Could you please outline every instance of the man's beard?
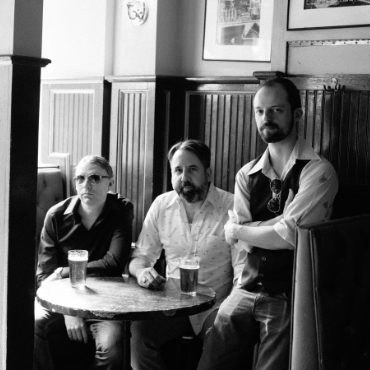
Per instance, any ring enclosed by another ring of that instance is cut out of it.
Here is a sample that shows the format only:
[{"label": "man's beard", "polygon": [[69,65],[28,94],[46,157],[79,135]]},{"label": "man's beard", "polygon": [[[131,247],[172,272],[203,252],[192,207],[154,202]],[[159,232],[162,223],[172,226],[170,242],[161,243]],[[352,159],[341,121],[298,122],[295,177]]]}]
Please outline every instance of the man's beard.
[{"label": "man's beard", "polygon": [[[272,122],[267,122],[262,125],[259,129],[259,133],[263,141],[267,143],[276,143],[282,141],[287,137],[289,136],[292,131],[294,127],[294,121],[292,118],[291,123],[288,132],[284,132],[276,123]],[[269,131],[265,132],[263,131],[266,126],[269,128],[275,128],[275,131],[271,132]]]},{"label": "man's beard", "polygon": [[[204,182],[201,186],[195,186],[193,183],[186,181],[177,189],[176,188],[177,193],[189,203],[195,203],[203,200],[206,198],[208,190],[208,182]],[[185,187],[191,187],[186,189],[185,188]]]}]

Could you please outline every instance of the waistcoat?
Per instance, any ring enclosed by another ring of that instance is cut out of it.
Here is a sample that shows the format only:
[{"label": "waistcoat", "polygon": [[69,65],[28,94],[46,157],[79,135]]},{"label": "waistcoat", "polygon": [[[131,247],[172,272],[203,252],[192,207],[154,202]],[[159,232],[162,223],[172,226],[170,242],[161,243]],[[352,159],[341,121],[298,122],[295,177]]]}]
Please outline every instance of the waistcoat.
[{"label": "waistcoat", "polygon": [[[253,249],[248,253],[241,280],[242,286],[249,291],[253,291],[257,285],[262,285],[264,291],[271,295],[275,295],[284,292],[291,295],[294,255],[294,250],[270,250],[257,247],[253,247]],[[270,188],[270,179],[259,171],[250,176],[250,209],[253,220],[264,221],[271,219],[282,213],[289,193],[289,189],[293,190],[294,194],[298,193],[300,175],[308,160],[297,160],[295,164],[289,172],[282,183],[280,210],[276,214],[268,210],[267,204],[272,197],[272,192]],[[257,157],[255,164],[259,159]]]}]

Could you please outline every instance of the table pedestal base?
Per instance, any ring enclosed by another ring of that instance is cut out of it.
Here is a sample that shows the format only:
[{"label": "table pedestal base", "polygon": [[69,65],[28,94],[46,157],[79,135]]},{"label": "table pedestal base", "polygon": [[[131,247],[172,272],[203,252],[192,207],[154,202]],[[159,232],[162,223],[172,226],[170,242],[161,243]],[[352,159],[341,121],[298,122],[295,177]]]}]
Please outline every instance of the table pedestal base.
[{"label": "table pedestal base", "polygon": [[124,321],[123,324],[123,370],[131,370],[131,360],[130,345],[131,333],[130,329],[131,325],[131,321]]}]

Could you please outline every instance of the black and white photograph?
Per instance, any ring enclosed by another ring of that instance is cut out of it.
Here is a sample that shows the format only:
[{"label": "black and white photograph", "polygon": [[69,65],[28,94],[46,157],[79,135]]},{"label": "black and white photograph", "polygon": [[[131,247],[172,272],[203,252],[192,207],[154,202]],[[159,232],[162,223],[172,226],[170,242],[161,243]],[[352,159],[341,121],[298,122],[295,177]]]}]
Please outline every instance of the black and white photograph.
[{"label": "black and white photograph", "polygon": [[370,0],[0,0],[0,370],[370,370]]},{"label": "black and white photograph", "polygon": [[273,0],[207,0],[204,43],[203,58],[206,60],[227,60],[246,61],[250,60],[261,61],[266,61],[270,60],[272,20]]},{"label": "black and white photograph", "polygon": [[288,27],[287,25],[287,30],[315,29],[326,28],[353,27],[370,25],[370,1],[366,0],[289,0]]},{"label": "black and white photograph", "polygon": [[304,9],[323,9],[328,8],[345,7],[349,7],[366,5],[370,5],[370,1],[364,0],[365,1],[351,0],[305,0],[304,7]]}]

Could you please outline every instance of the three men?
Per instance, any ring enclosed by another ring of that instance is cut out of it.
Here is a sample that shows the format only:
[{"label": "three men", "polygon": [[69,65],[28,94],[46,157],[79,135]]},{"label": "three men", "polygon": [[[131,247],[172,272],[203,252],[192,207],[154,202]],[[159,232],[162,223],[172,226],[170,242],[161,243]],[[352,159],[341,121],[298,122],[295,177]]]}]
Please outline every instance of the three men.
[{"label": "three men", "polygon": [[[52,207],[47,213],[41,235],[37,273],[38,285],[57,279],[69,277],[68,258],[68,251],[72,249],[86,249],[89,254],[87,269],[87,275],[110,276],[121,276],[131,250],[133,207],[132,203],[118,194],[108,193],[114,183],[112,168],[105,158],[97,156],[86,156],[78,163],[74,179],[76,184],[77,195],[69,198]],[[122,323],[118,321],[85,320],[80,317],[72,317],[52,312],[35,303],[35,342],[34,369],[41,370],[80,368],[71,351],[77,347],[83,351],[88,348],[87,344],[95,344],[95,356],[89,369],[120,369],[122,365]]]},{"label": "three men", "polygon": [[254,110],[258,131],[268,147],[262,156],[244,166],[238,173],[236,177],[234,213],[230,212],[230,219],[224,228],[227,241],[248,252],[245,265],[237,286],[220,307],[213,327],[208,338],[198,369],[205,370],[226,369],[242,369],[246,362],[245,354],[256,341],[256,334],[260,342],[256,370],[288,370],[289,364],[290,314],[293,265],[296,226],[328,220],[331,214],[333,202],[338,188],[338,181],[335,171],[329,162],[317,155],[308,143],[296,135],[294,126],[302,117],[302,112],[299,92],[292,82],[283,78],[277,78],[267,82],[259,88],[254,99]]},{"label": "three men", "polygon": [[228,219],[228,211],[233,208],[233,195],[215,187],[211,182],[210,155],[209,148],[202,142],[195,140],[188,140],[174,145],[167,154],[171,169],[173,190],[156,198],[148,212],[129,266],[130,273],[135,276],[142,287],[157,289],[166,280],[152,267],[164,248],[167,267],[167,276],[179,278],[179,258],[188,255],[200,256],[199,282],[211,287],[216,291],[217,302],[214,308],[199,315],[156,321],[138,321],[133,323],[131,327],[132,334],[131,345],[132,366],[134,370],[145,369],[166,369],[159,350],[163,344],[190,330],[204,339],[208,330],[212,324],[218,307],[225,297],[229,294],[233,284],[233,278],[241,272],[244,252],[240,253],[225,241],[224,226]]}]

